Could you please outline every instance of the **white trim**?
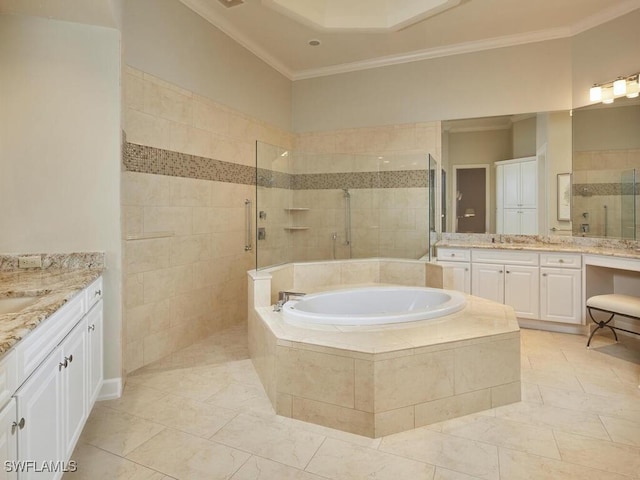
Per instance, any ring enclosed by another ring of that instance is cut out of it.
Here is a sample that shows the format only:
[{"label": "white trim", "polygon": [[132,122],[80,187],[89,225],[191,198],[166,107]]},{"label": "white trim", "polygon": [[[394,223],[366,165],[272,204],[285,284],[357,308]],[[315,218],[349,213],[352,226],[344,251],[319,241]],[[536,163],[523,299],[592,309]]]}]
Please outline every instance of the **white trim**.
[{"label": "white trim", "polygon": [[498,37],[399,54],[313,69],[293,71],[277,58],[269,53],[260,45],[251,40],[246,34],[242,32],[227,19],[220,15],[216,15],[215,9],[205,0],[181,0],[179,1],[218,28],[242,46],[247,49],[290,80],[294,81],[406,63],[430,59],[539,42],[571,37],[602,24],[610,21],[640,8],[640,0],[629,0],[624,3],[602,11],[580,22],[570,26]]},{"label": "white trim", "polygon": [[121,376],[116,378],[108,379],[104,380],[97,399],[98,401],[109,400],[120,398],[122,394],[122,388],[123,384]]},{"label": "white trim", "polygon": [[[457,165],[452,165],[452,185],[451,198],[457,199],[457,171],[465,169],[485,169],[485,233],[490,233],[490,227],[491,213],[490,206],[491,195],[490,188],[490,184],[491,164],[461,164]],[[451,207],[454,234],[457,233],[457,225],[458,216],[457,207],[457,200],[454,200],[454,203]]]}]

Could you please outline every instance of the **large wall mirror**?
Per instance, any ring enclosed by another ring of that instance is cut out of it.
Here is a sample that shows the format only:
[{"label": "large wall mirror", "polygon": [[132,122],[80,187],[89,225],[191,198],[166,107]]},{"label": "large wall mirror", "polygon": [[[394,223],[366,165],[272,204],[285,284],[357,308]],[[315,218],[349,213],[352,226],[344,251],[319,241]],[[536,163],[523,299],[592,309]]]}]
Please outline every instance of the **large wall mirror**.
[{"label": "large wall mirror", "polygon": [[571,173],[571,117],[569,111],[560,111],[443,121],[442,136],[443,167],[447,173],[447,189],[446,206],[447,218],[443,219],[443,232],[469,233],[540,234],[571,234],[571,219],[557,219],[558,196],[555,185],[558,174]]},{"label": "large wall mirror", "polygon": [[640,174],[640,99],[621,98],[610,105],[599,104],[574,110],[442,121],[442,166],[446,173],[446,194],[443,198],[443,231],[463,233],[490,233],[588,236],[640,240],[640,198],[638,185]]},{"label": "large wall mirror", "polygon": [[573,140],[572,215],[573,235],[634,240],[640,239],[638,180],[640,169],[640,98],[630,99],[623,97],[608,105],[598,104],[574,110],[573,115]]}]

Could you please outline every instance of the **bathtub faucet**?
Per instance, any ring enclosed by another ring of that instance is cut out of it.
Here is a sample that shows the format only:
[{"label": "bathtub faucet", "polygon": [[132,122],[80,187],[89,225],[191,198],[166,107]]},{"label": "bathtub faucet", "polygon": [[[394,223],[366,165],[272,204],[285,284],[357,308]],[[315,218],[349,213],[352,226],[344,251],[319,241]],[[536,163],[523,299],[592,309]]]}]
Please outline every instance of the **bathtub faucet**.
[{"label": "bathtub faucet", "polygon": [[288,291],[279,291],[278,297],[278,301],[274,307],[274,311],[277,312],[281,311],[283,305],[292,297],[301,297],[305,295],[305,293],[296,292]]}]

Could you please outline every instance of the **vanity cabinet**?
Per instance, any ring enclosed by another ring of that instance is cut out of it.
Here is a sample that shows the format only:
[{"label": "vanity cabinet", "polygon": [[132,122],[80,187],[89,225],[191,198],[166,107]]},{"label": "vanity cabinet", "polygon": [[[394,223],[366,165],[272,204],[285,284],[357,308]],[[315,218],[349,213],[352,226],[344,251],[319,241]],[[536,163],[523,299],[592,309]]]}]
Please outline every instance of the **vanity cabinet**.
[{"label": "vanity cabinet", "polygon": [[578,324],[582,324],[582,296],[581,292],[582,282],[582,268],[581,255],[575,254],[540,254],[540,294],[541,320]]},{"label": "vanity cabinet", "polygon": [[469,294],[471,293],[471,275],[470,254],[470,250],[452,249],[445,249],[437,249],[437,256],[438,264],[448,268],[451,274],[450,281],[444,288],[456,290]]},{"label": "vanity cabinet", "polygon": [[472,263],[472,294],[484,298],[512,306],[518,318],[538,318],[539,312],[539,303],[538,294],[539,290],[538,267],[496,264]]},{"label": "vanity cabinet", "polygon": [[62,307],[22,341],[0,361],[0,372],[2,363],[15,357],[14,367],[17,389],[13,389],[12,396],[2,410],[0,418],[0,452],[14,455],[18,462],[33,463],[17,474],[13,472],[4,472],[6,476],[0,478],[45,480],[61,478],[77,442],[103,381],[102,338],[103,308],[102,295],[102,279],[100,278]]},{"label": "vanity cabinet", "polygon": [[[11,398],[9,402],[0,410],[0,458],[8,462],[16,462],[18,458],[17,453],[17,444],[14,431],[17,427],[16,420],[16,404],[15,399]],[[14,480],[18,477],[16,471],[8,471],[4,464],[0,470],[0,480]]]}]

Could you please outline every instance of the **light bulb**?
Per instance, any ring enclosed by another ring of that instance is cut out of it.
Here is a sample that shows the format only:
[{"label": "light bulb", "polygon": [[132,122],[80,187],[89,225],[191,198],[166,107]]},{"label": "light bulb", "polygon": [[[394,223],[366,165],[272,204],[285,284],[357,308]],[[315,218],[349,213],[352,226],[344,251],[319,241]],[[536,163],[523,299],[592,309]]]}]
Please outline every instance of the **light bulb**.
[{"label": "light bulb", "polygon": [[613,83],[613,92],[614,96],[625,95],[626,93],[626,80],[623,78],[617,78]]},{"label": "light bulb", "polygon": [[613,89],[611,88],[604,88],[602,92],[602,103],[605,104],[610,104],[614,102],[614,98]]},{"label": "light bulb", "polygon": [[602,87],[598,86],[599,85],[594,85],[594,86],[590,88],[590,101],[594,102],[598,102],[602,100]]},{"label": "light bulb", "polygon": [[634,78],[630,78],[627,83],[626,94],[627,98],[635,98],[639,96],[640,94],[640,85],[639,80],[640,80],[638,76],[635,76],[635,80]]}]

